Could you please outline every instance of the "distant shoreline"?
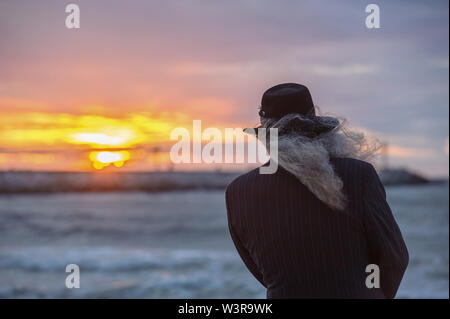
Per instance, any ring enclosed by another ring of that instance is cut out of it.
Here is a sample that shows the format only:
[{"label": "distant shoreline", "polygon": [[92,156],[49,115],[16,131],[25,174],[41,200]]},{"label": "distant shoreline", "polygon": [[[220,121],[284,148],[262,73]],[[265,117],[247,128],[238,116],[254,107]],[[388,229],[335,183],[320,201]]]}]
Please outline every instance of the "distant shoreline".
[{"label": "distant shoreline", "polygon": [[[200,171],[192,172],[118,172],[109,173],[87,172],[68,172],[12,171],[0,171],[0,194],[33,193],[99,192],[106,192],[115,191],[122,192],[135,191],[154,192],[196,190],[224,190],[229,183],[241,173],[235,172]],[[397,180],[393,179],[383,180],[383,172],[379,175],[386,186],[446,183],[449,179],[423,180],[412,179],[409,183],[407,179]]]},{"label": "distant shoreline", "polygon": [[224,189],[240,173],[208,172],[119,172],[103,174],[92,172],[52,172],[18,171],[9,171],[7,172],[0,172],[0,193],[6,194],[11,193],[48,193],[71,192],[94,192],[117,191],[138,191],[157,192],[175,190],[212,189]]}]

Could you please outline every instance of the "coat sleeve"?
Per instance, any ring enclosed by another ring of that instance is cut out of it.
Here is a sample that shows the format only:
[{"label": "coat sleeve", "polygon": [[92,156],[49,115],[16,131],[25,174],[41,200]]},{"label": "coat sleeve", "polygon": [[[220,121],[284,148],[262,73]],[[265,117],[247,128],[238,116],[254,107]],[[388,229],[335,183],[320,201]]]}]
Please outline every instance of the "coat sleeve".
[{"label": "coat sleeve", "polygon": [[406,246],[399,228],[393,216],[390,208],[386,200],[386,193],[377,173],[371,164],[367,171],[363,196],[365,213],[364,220],[371,261],[379,266],[380,274],[380,287],[387,298],[394,298],[396,294],[401,281],[409,261],[409,256]]},{"label": "coat sleeve", "polygon": [[262,275],[250,254],[241,241],[233,225],[231,217],[232,213],[230,208],[229,197],[229,193],[227,189],[226,194],[226,206],[227,210],[228,226],[231,237],[238,252],[241,258],[248,269],[253,275],[263,286],[267,288],[267,287],[263,280],[263,275]]}]

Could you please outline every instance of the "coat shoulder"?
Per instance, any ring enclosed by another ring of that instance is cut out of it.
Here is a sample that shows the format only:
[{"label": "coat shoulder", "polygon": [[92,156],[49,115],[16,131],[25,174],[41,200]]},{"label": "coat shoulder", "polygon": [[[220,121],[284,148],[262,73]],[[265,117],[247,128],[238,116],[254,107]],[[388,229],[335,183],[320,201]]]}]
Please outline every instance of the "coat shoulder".
[{"label": "coat shoulder", "polygon": [[345,157],[338,157],[336,158],[332,158],[331,161],[334,165],[336,167],[349,167],[353,168],[355,167],[364,170],[374,169],[372,164],[368,162],[361,160],[353,158]]},{"label": "coat shoulder", "polygon": [[249,182],[250,181],[256,179],[259,174],[259,168],[256,168],[252,170],[237,177],[228,184],[226,188],[226,193],[228,193],[237,189],[238,189]]}]

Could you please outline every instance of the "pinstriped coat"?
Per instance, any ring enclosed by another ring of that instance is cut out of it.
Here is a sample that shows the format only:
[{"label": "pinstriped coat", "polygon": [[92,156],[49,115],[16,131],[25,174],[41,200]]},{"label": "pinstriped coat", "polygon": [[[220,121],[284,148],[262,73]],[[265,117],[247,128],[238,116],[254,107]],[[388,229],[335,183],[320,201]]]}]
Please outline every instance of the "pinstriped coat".
[{"label": "pinstriped coat", "polygon": [[[409,258],[407,249],[398,226],[386,201],[385,191],[375,170],[371,164],[359,160],[347,158],[335,158],[331,160],[337,174],[341,177],[348,202],[346,210],[342,212],[333,211],[321,201],[292,175],[281,167],[273,175],[262,175],[257,168],[239,177],[229,184],[226,191],[226,199],[229,230],[233,241],[242,259],[249,270],[267,290],[267,298],[394,298],[407,266]],[[377,264],[380,270],[380,288],[367,288],[366,283],[366,267],[370,264]]]}]

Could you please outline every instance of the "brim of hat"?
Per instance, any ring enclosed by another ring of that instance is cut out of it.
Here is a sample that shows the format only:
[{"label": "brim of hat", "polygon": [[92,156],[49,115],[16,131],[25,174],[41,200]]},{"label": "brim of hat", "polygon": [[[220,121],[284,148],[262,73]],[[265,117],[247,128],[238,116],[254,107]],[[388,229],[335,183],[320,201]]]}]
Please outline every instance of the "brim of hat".
[{"label": "brim of hat", "polygon": [[[338,119],[334,118],[335,117],[321,116],[315,116],[313,117],[314,121],[314,129],[311,131],[318,134],[329,132],[336,128],[340,124]],[[258,129],[263,127],[260,125],[254,128],[245,128],[244,127],[243,132],[248,134],[255,135]]]}]

